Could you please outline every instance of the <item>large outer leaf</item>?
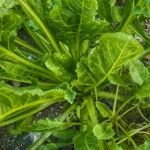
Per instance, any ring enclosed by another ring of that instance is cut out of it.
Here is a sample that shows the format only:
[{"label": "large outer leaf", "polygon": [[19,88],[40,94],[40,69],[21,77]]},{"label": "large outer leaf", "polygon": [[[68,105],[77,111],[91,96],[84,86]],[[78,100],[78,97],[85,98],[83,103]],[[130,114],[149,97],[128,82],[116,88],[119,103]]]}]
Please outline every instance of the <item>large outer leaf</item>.
[{"label": "large outer leaf", "polygon": [[40,18],[43,22],[47,22],[47,18],[48,20],[50,10],[52,9],[53,3],[54,0],[26,0],[27,2],[30,6],[36,13]]},{"label": "large outer leaf", "polygon": [[79,81],[81,85],[92,85],[85,90],[86,91],[87,91],[100,84],[106,80],[110,74],[112,74],[119,70],[122,66],[131,60],[143,51],[143,49],[141,45],[131,36],[129,36],[123,33],[114,33],[112,34],[106,34],[101,37],[99,41],[99,45],[93,50],[91,52],[88,57],[89,58],[84,58],[77,64],[77,68],[76,73],[77,71],[78,81]]},{"label": "large outer leaf", "polygon": [[[84,40],[85,39],[93,38],[93,37],[101,35],[103,32],[107,32],[107,31],[109,24],[105,21],[95,20],[95,16],[97,15],[97,9],[98,9],[96,0],[61,0],[56,2],[50,12],[50,17],[49,15],[51,22],[50,27],[52,27],[57,39],[58,39],[66,43],[70,46],[72,45],[73,46],[69,48],[73,48],[74,41],[78,42],[80,42]],[[72,43],[71,43],[69,42],[73,41]]]},{"label": "large outer leaf", "polygon": [[[71,103],[72,103],[75,96],[75,93],[72,91],[67,83],[62,84],[57,86],[53,89],[48,91],[43,91],[39,88],[35,87],[28,88],[30,87],[25,87],[21,88],[20,86],[19,88],[13,87],[8,85],[3,82],[0,82],[0,122],[4,119],[5,121],[5,117],[7,120],[8,116],[10,119],[11,117],[21,113],[26,110],[30,108],[32,108],[41,104],[52,101],[54,99],[63,99],[63,98],[67,100]],[[30,111],[29,112],[27,111],[26,113],[29,113]]]}]

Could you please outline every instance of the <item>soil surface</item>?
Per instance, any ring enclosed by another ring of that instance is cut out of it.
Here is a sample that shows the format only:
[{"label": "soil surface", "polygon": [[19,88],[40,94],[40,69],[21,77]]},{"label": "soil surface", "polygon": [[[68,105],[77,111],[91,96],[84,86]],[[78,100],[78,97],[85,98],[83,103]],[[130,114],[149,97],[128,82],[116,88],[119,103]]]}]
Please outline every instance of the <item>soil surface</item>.
[{"label": "soil surface", "polygon": [[[41,134],[39,133],[24,133],[20,136],[15,136],[10,133],[8,127],[4,127],[0,128],[0,150],[25,150],[41,136]],[[40,112],[36,114],[35,115],[33,120],[35,121],[44,118],[54,118],[58,116],[63,113],[63,110],[62,103],[57,103]],[[74,147],[70,146],[60,149],[61,150],[73,150],[73,148]]]}]

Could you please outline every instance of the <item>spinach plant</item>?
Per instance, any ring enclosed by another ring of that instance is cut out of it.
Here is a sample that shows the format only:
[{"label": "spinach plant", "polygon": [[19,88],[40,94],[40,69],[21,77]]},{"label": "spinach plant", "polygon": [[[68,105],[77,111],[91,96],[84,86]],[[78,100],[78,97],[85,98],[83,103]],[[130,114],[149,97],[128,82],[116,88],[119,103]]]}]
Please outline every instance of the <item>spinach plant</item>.
[{"label": "spinach plant", "polygon": [[[34,132],[42,132],[43,134],[39,140],[29,147],[29,149],[51,149],[58,149],[67,145],[73,144],[75,150],[106,150],[110,149],[114,150],[149,149],[150,142],[149,135],[150,122],[148,116],[149,112],[150,80],[149,65],[145,66],[142,60],[150,51],[150,37],[145,33],[142,22],[150,16],[149,12],[150,0],[126,0],[125,3],[114,0],[13,0],[9,1],[5,0],[1,0],[0,5],[0,76],[1,80],[0,85],[0,127],[14,123],[18,127],[10,130],[14,133],[19,134],[23,131]],[[46,108],[55,103],[60,103],[64,104],[68,103],[68,108],[55,119],[48,118],[42,119],[32,124],[31,121],[34,114]],[[59,138],[57,143],[48,140],[46,145],[41,144],[52,135]],[[134,37],[136,35],[142,39],[142,44],[137,41]]]}]

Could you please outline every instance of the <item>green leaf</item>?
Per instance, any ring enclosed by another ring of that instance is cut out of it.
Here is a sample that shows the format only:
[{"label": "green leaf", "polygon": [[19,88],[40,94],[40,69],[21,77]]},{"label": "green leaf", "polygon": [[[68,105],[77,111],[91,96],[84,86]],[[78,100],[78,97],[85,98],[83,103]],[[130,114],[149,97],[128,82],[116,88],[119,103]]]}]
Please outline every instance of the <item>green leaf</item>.
[{"label": "green leaf", "polygon": [[85,91],[87,91],[101,84],[102,83],[107,79],[109,75],[113,74],[121,68],[122,66],[130,61],[139,54],[143,51],[143,49],[141,45],[131,36],[129,36],[123,33],[114,33],[110,34],[105,34],[101,37],[99,41],[99,45],[94,49],[91,52],[88,57],[89,58],[82,58],[81,61],[77,64],[77,68],[76,70],[78,78],[79,83],[82,85],[90,85],[91,83],[91,86],[86,88]]},{"label": "green leaf", "polygon": [[56,120],[52,120],[47,118],[46,119],[42,119],[31,125],[25,128],[24,131],[36,132],[40,132],[55,131],[60,131],[66,129],[68,127],[67,123],[59,121],[55,119]]},{"label": "green leaf", "polygon": [[17,4],[17,0],[1,0],[0,3],[0,8],[3,8],[1,7],[9,9],[16,5]]},{"label": "green leaf", "polygon": [[97,15],[97,8],[98,10],[97,1],[95,0],[83,0],[85,1],[77,0],[59,0],[61,1],[57,1],[53,4],[54,6],[50,12],[49,16],[49,20],[51,21],[50,27],[53,31],[56,37],[59,41],[61,41],[67,45],[71,51],[71,53],[74,53],[73,50],[77,51],[78,54],[79,52],[79,47],[82,43],[84,40],[88,39],[92,39],[92,40],[98,37],[103,33],[107,32],[110,28],[110,26],[108,22],[104,20],[105,21],[99,20],[95,20],[95,16]]},{"label": "green leaf", "polygon": [[135,7],[135,1],[133,0],[128,0],[127,2],[126,0],[124,11],[122,18],[122,20],[118,27],[118,31],[120,31],[125,32],[127,29],[132,20],[132,19],[134,16],[133,12]]},{"label": "green leaf", "polygon": [[47,59],[45,63],[46,67],[54,73],[55,76],[56,74],[56,76],[61,78],[64,82],[66,81],[70,81],[73,77],[71,73],[71,70],[75,67],[71,68],[72,63],[71,58],[64,54],[55,53],[51,55],[50,55],[48,59]]},{"label": "green leaf", "polygon": [[132,78],[133,81],[140,85],[142,85],[145,79],[149,77],[149,73],[148,70],[141,61],[137,60],[135,60],[131,62],[129,68],[130,74]]},{"label": "green leaf", "polygon": [[145,80],[142,86],[138,88],[136,92],[136,96],[139,98],[149,97],[150,95],[150,78],[149,78],[145,79]]},{"label": "green leaf", "polygon": [[149,150],[150,146],[150,140],[146,140],[148,141],[145,141],[145,143],[137,147],[135,150]]},{"label": "green leaf", "polygon": [[110,3],[111,7],[114,6],[117,1],[118,0],[110,0]]},{"label": "green leaf", "polygon": [[125,76],[121,76],[113,74],[109,75],[108,78],[109,80],[112,84],[122,86],[127,86],[128,84],[128,83],[125,78]]},{"label": "green leaf", "polygon": [[134,14],[138,14],[139,15],[140,14],[141,16],[141,14],[145,16],[146,17],[150,17],[150,1],[148,0],[139,0],[137,5],[136,6],[134,10]]},{"label": "green leaf", "polygon": [[111,112],[107,106],[106,105],[106,104],[100,102],[96,102],[96,106],[100,113],[101,113],[102,117],[106,118],[107,117],[111,117],[112,116]]},{"label": "green leaf", "polygon": [[61,139],[71,139],[77,134],[77,130],[65,129],[66,130],[58,131],[52,131],[51,133],[52,135]]},{"label": "green leaf", "polygon": [[124,12],[124,8],[120,6],[115,6],[117,7],[113,7],[111,11],[112,17],[114,22],[119,23],[121,22],[123,18],[122,17]]},{"label": "green leaf", "polygon": [[99,139],[105,139],[105,140],[109,139],[113,137],[115,133],[114,134],[114,130],[113,130],[111,125],[107,123],[100,123],[102,124],[95,125],[93,129],[93,132],[95,136]]},{"label": "green leaf", "polygon": [[0,45],[11,51],[12,51],[18,54],[18,55],[22,55],[16,46],[14,42],[15,39],[17,34],[17,30],[21,24],[24,20],[24,18],[22,14],[20,12],[20,14],[16,11],[12,9],[9,10],[5,8],[0,8]]},{"label": "green leaf", "polygon": [[25,77],[15,76],[11,74],[7,73],[3,71],[1,72],[0,70],[0,79],[9,80],[18,82],[31,83],[32,78],[31,80]]},{"label": "green leaf", "polygon": [[36,88],[31,86],[31,87],[24,88],[26,87],[20,88],[15,88],[14,92],[16,93],[14,94],[20,95],[20,96],[26,93],[28,93],[32,95],[36,95],[40,96],[40,97],[45,99],[50,98],[52,99],[58,97],[58,98],[60,97],[64,97],[64,99],[65,99],[70,103],[72,104],[74,101],[74,99],[76,95],[77,94],[73,91],[72,90],[68,83],[64,83],[57,85],[52,89],[46,91],[42,91],[40,88],[36,87]]},{"label": "green leaf", "polygon": [[13,61],[13,63],[8,61],[0,61],[0,67],[8,73],[13,75],[11,76],[16,76],[25,77],[23,76],[29,77],[33,77],[35,73],[35,72],[25,66],[22,65],[18,63],[14,63]]},{"label": "green leaf", "polygon": [[113,2],[112,1],[111,6],[109,1],[110,0],[97,0],[98,4],[98,13],[100,18],[105,19],[109,21],[111,20],[111,12],[110,14],[111,10],[111,7],[112,3],[115,3]]},{"label": "green leaf", "polygon": [[[72,91],[67,83],[65,83],[61,85],[56,86],[55,88],[47,91],[42,91],[40,88],[36,87],[13,87],[4,83],[5,82],[0,82],[0,122],[6,120],[7,118],[11,118],[17,116],[19,113],[21,116],[22,112],[24,112],[24,116],[30,112],[26,111],[42,104],[45,104],[45,108],[46,107],[46,103],[50,105],[54,103],[56,101],[57,103],[57,100],[64,99],[68,100],[68,102],[73,103],[74,97],[75,97],[75,93]],[[55,99],[55,101],[52,100]]]},{"label": "green leaf", "polygon": [[92,131],[88,131],[80,133],[74,137],[73,141],[75,150],[98,150],[98,145],[97,138],[94,136]]},{"label": "green leaf", "polygon": [[137,35],[147,42],[148,44],[150,42],[150,38],[146,33],[144,27],[141,23],[140,19],[139,18],[135,18],[132,23],[132,26],[130,26],[131,30]]},{"label": "green leaf", "polygon": [[72,104],[74,101],[76,94],[73,90],[72,92],[72,90],[68,83],[64,83],[62,84],[61,84],[57,86],[56,85],[56,90],[64,92],[64,97],[68,102]]},{"label": "green leaf", "polygon": [[52,8],[53,4],[53,0],[45,0],[47,1],[43,0],[26,0],[28,4],[29,4],[33,11],[34,10],[36,13],[40,18],[43,22],[47,22],[47,20],[49,17],[49,13]]}]

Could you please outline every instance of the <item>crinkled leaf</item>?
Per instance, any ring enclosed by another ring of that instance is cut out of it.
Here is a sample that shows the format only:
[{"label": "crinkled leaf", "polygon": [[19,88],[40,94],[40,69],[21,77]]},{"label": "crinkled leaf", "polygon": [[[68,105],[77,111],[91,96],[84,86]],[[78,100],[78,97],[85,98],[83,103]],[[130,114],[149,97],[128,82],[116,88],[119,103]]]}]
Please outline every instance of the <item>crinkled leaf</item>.
[{"label": "crinkled leaf", "polygon": [[117,1],[118,0],[109,0],[110,2],[111,7],[114,6]]},{"label": "crinkled leaf", "polygon": [[64,97],[68,102],[72,104],[74,101],[74,99],[76,95],[77,94],[73,91],[72,90],[68,83],[63,83],[59,85],[56,87],[56,90],[60,91],[60,90],[64,92]]},{"label": "crinkled leaf", "polygon": [[98,145],[97,138],[94,136],[92,131],[88,131],[80,133],[74,137],[73,141],[75,150],[98,150]]},{"label": "crinkled leaf", "polygon": [[95,20],[95,16],[97,15],[97,9],[98,9],[96,0],[83,0],[85,1],[77,0],[61,0],[55,2],[51,11],[50,12],[49,18],[51,22],[50,26],[53,30],[57,39],[65,43],[72,51],[72,49],[76,49],[75,47],[75,43],[76,41],[79,45],[80,44],[86,39],[90,39],[89,38],[93,40],[94,38],[99,36],[103,33],[108,32],[110,26],[108,22],[100,20]]},{"label": "crinkled leaf", "polygon": [[145,141],[145,143],[137,147],[135,150],[149,150],[150,148],[150,140],[146,140],[148,141]]},{"label": "crinkled leaf", "polygon": [[108,105],[104,105],[106,104],[100,102],[96,102],[96,106],[100,113],[101,113],[102,117],[106,118],[107,117],[111,117],[111,112],[107,106]]},{"label": "crinkled leaf", "polygon": [[113,137],[115,133],[114,134],[114,130],[113,130],[111,125],[107,123],[100,123],[102,124],[98,124],[94,126],[93,131],[94,135],[99,139],[106,139],[104,140],[109,139]]},{"label": "crinkled leaf", "polygon": [[22,95],[26,93],[28,93],[32,95],[36,95],[40,96],[40,97],[45,99],[47,98],[51,98],[51,99],[55,97],[64,97],[68,102],[72,104],[74,101],[74,99],[76,95],[77,94],[73,91],[72,90],[68,83],[64,83],[60,84],[54,87],[54,88],[47,91],[44,91],[39,88],[30,87],[16,88],[14,91],[16,94],[21,96]]},{"label": "crinkled leaf", "polygon": [[47,118],[46,119],[42,119],[31,125],[25,128],[25,131],[36,132],[40,132],[55,131],[60,131],[66,129],[68,127],[67,123],[59,121],[55,119],[56,120],[52,120]]},{"label": "crinkled leaf", "polygon": [[[61,85],[56,86],[55,88],[48,91],[42,91],[40,88],[36,87],[13,87],[8,85],[3,82],[0,82],[0,121],[1,121],[7,117],[16,116],[14,115],[19,114],[28,109],[31,108],[35,107],[41,104],[44,104],[55,98],[56,99],[61,99],[65,98],[67,100],[71,103],[73,102],[75,95],[76,94],[72,91],[67,83],[65,83]],[[27,111],[26,113],[28,113]],[[53,102],[52,103],[53,105]]]},{"label": "crinkled leaf", "polygon": [[117,71],[125,64],[130,61],[139,54],[143,51],[143,49],[141,45],[131,36],[129,36],[123,33],[115,33],[111,34],[105,34],[101,37],[99,41],[99,45],[93,50],[91,52],[88,57],[89,58],[84,58],[77,64],[77,68],[76,70],[78,78],[78,81],[83,85],[92,85],[92,86],[88,88],[93,88],[93,85],[97,86],[106,80],[110,74],[114,74]]},{"label": "crinkled leaf", "polygon": [[72,78],[71,70],[73,69],[71,67],[72,63],[70,57],[66,56],[68,55],[62,54],[55,53],[55,54],[48,56],[50,57],[46,60],[45,64],[48,69],[52,71],[55,75],[59,77],[64,81],[70,81]]},{"label": "crinkled leaf", "polygon": [[149,77],[149,73],[148,70],[141,61],[137,60],[135,60],[131,62],[129,68],[130,74],[132,78],[133,81],[140,85],[142,85],[145,79]]}]

